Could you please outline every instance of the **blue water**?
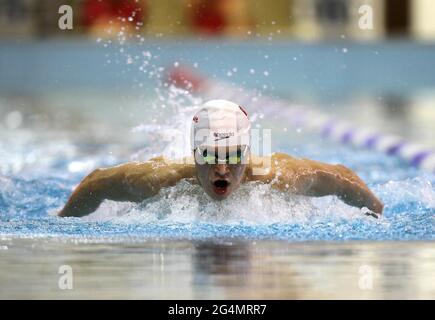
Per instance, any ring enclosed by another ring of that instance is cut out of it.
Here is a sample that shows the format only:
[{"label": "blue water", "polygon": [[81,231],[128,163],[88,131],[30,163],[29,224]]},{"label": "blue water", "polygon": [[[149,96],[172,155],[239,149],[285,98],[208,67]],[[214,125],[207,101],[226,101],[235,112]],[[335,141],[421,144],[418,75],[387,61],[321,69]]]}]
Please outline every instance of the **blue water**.
[{"label": "blue water", "polygon": [[354,169],[369,185],[385,204],[384,216],[378,220],[362,215],[359,209],[349,207],[334,197],[316,198],[297,197],[273,190],[267,185],[250,184],[242,186],[230,199],[218,204],[209,200],[200,187],[184,181],[173,187],[164,190],[158,195],[139,204],[106,201],[95,213],[83,218],[59,218],[54,215],[65,202],[76,184],[94,167],[107,166],[128,161],[136,150],[115,155],[107,149],[114,150],[116,146],[99,144],[92,146],[76,139],[60,138],[54,133],[41,135],[34,131],[31,136],[20,130],[2,135],[11,137],[15,143],[11,145],[6,138],[0,145],[2,168],[0,179],[0,237],[47,237],[89,239],[101,239],[119,241],[142,239],[191,239],[196,240],[221,238],[256,239],[269,239],[293,241],[320,240],[336,241],[353,240],[435,240],[434,224],[435,210],[435,178],[433,174],[421,172],[396,159],[370,151],[360,150],[323,141],[316,137],[298,137],[292,132],[278,133],[274,148],[291,154],[333,163],[342,163]]},{"label": "blue water", "polygon": [[[117,164],[132,160],[145,160],[166,151],[181,153],[179,137],[187,135],[181,125],[187,118],[183,110],[198,101],[180,92],[157,86],[165,71],[162,67],[174,61],[196,65],[207,74],[224,78],[237,67],[237,75],[225,80],[286,96],[300,92],[321,92],[324,98],[334,92],[346,92],[350,90],[398,92],[434,86],[431,58],[435,47],[398,44],[363,46],[340,43],[329,46],[317,46],[241,44],[195,43],[185,45],[164,43],[144,46],[107,46],[84,43],[64,44],[54,43],[7,43],[0,46],[1,82],[0,111],[20,109],[23,117],[21,126],[0,124],[0,237],[101,239],[119,241],[142,239],[266,239],[295,241],[318,240],[338,241],[351,240],[435,240],[434,224],[435,204],[435,176],[410,167],[404,162],[373,151],[361,150],[328,142],[294,128],[287,128],[285,118],[278,123],[268,123],[268,119],[253,124],[272,129],[273,150],[332,163],[341,163],[355,170],[367,183],[385,204],[384,216],[377,220],[363,215],[359,209],[349,207],[334,197],[316,198],[297,197],[273,190],[266,185],[249,184],[242,187],[227,200],[221,203],[211,202],[199,187],[184,181],[139,204],[106,202],[94,213],[84,218],[59,218],[55,215],[67,200],[75,185],[93,169]],[[384,69],[381,75],[367,71]],[[350,48],[345,56],[339,48]],[[260,76],[267,70],[270,77]],[[7,98],[16,94],[17,100]],[[255,67],[255,75],[249,71]]]}]

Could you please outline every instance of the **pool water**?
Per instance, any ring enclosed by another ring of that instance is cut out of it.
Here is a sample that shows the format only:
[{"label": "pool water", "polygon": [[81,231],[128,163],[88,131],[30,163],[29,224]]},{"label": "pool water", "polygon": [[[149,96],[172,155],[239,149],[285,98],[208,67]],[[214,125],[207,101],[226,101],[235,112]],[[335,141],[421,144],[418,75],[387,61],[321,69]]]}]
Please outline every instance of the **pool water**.
[{"label": "pool water", "polygon": [[[361,210],[347,206],[335,197],[311,198],[287,194],[256,183],[245,184],[225,201],[218,203],[211,201],[198,186],[184,181],[139,204],[105,201],[95,213],[82,218],[60,218],[56,216],[77,184],[92,170],[134,160],[143,161],[160,154],[179,156],[189,154],[188,127],[193,107],[203,100],[173,87],[157,88],[145,85],[143,89],[102,90],[90,88],[77,91],[65,89],[26,95],[0,95],[0,298],[321,298],[434,298],[435,236],[435,175],[412,167],[400,160],[374,151],[357,149],[325,140],[314,134],[288,125],[286,119],[267,119],[245,106],[254,121],[254,128],[272,128],[272,150],[331,163],[341,163],[356,171],[385,204],[384,214],[379,220],[363,215]],[[71,266],[75,276],[73,290],[61,290],[58,285],[59,268],[64,265]],[[418,120],[410,135],[431,140],[433,133],[418,127]],[[382,116],[365,111],[363,118],[389,124],[389,114]],[[345,110],[351,117],[359,112],[360,105],[348,105]],[[361,280],[369,272],[372,286],[361,285]],[[340,112],[338,108],[327,105],[328,112]],[[402,132],[399,121],[392,130]]]},{"label": "pool water", "polygon": [[[302,242],[225,240],[205,241],[141,241],[135,242],[117,241],[83,241],[59,239],[18,239],[3,240],[0,249],[0,281],[1,285],[0,298],[59,299],[434,299],[433,275],[435,250],[432,243],[416,242]],[[59,268],[66,265],[72,267],[72,290],[60,290],[58,284],[60,279]]]},{"label": "pool water", "polygon": [[[220,238],[255,239],[298,241],[319,240],[332,241],[355,240],[434,240],[435,191],[433,174],[420,171],[394,158],[371,151],[355,149],[329,142],[295,128],[287,128],[284,123],[275,123],[258,117],[253,125],[272,129],[273,150],[332,163],[341,163],[355,170],[385,204],[384,216],[380,219],[364,216],[359,209],[347,206],[335,197],[313,198],[297,196],[274,190],[268,185],[253,183],[245,184],[225,201],[216,203],[210,200],[199,186],[183,181],[173,187],[162,190],[158,195],[139,204],[105,201],[95,213],[83,218],[59,219],[56,215],[78,182],[94,168],[114,165],[131,160],[145,160],[157,154],[189,154],[188,139],[177,139],[185,134],[192,107],[186,101],[153,114],[155,126],[145,125],[141,122],[120,131],[112,130],[112,120],[97,118],[80,119],[80,129],[54,129],[34,127],[29,119],[29,126],[12,130],[3,129],[0,145],[1,176],[0,193],[0,233],[4,236],[33,238],[44,237],[100,238],[179,239],[202,240]],[[100,137],[92,135],[94,120],[104,134]]]},{"label": "pool water", "polygon": [[[194,299],[261,298],[356,298],[435,298],[433,275],[435,256],[434,246],[435,176],[411,167],[399,160],[385,155],[328,142],[294,128],[287,128],[281,123],[258,122],[263,126],[273,128],[273,148],[293,155],[347,165],[356,171],[385,203],[384,217],[377,219],[364,216],[359,209],[349,207],[334,197],[308,198],[275,191],[270,186],[252,183],[244,185],[227,200],[221,203],[211,202],[199,187],[184,181],[139,204],[105,201],[95,213],[83,218],[57,218],[56,213],[66,201],[75,185],[93,168],[113,165],[131,160],[144,160],[156,154],[171,152],[183,154],[185,148],[171,138],[184,130],[178,126],[188,113],[178,106],[171,109],[172,117],[166,112],[154,117],[163,119],[161,127],[141,125],[141,121],[127,120],[125,127],[120,126],[122,118],[114,122],[105,115],[87,115],[75,123],[58,121],[54,128],[47,128],[29,116],[28,125],[12,130],[3,127],[0,145],[1,174],[0,195],[0,270],[1,298],[190,298]],[[69,265],[74,273],[73,290],[59,290],[59,267]],[[362,287],[361,282],[367,269],[372,277],[371,287]],[[105,134],[92,134],[96,121]]]}]

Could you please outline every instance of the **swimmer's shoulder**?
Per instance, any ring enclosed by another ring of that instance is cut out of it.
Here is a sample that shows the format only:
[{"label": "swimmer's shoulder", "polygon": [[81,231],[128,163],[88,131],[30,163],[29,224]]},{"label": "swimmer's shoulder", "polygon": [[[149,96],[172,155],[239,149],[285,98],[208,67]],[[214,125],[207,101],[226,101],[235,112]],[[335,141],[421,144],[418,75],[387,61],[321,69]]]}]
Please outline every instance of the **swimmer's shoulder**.
[{"label": "swimmer's shoulder", "polygon": [[289,155],[289,154],[279,152],[275,152],[271,154],[266,156],[259,156],[251,153],[250,166],[254,167],[257,166],[267,166],[271,168],[272,169],[281,164],[296,164],[301,161],[303,161],[306,159],[299,159]]},{"label": "swimmer's shoulder", "polygon": [[337,167],[337,166],[311,159],[294,157],[284,153],[275,153],[273,156],[273,162],[276,166],[276,168],[284,169],[290,173],[290,171],[300,174],[303,173],[309,173],[321,171],[329,171],[333,167]]},{"label": "swimmer's shoulder", "polygon": [[150,165],[154,167],[171,166],[179,165],[182,166],[194,166],[194,160],[192,156],[189,156],[181,158],[173,159],[165,157],[163,155],[159,156],[153,157],[145,161],[132,161],[121,164],[115,167],[135,167],[150,166]]},{"label": "swimmer's shoulder", "polygon": [[276,177],[277,173],[287,175],[285,176],[291,177],[301,171],[305,169],[309,169],[311,160],[297,158],[285,153],[279,152],[275,152],[271,154],[266,156],[260,156],[251,154],[251,160],[249,166],[249,171],[248,180],[260,180],[265,182],[269,182]]},{"label": "swimmer's shoulder", "polygon": [[124,173],[129,175],[132,174],[142,174],[150,172],[158,172],[172,170],[179,171],[189,171],[189,172],[194,170],[194,162],[193,157],[187,157],[175,159],[170,159],[163,156],[157,156],[145,161],[131,161],[120,164],[112,167],[106,168],[100,168],[96,170],[102,174]]}]

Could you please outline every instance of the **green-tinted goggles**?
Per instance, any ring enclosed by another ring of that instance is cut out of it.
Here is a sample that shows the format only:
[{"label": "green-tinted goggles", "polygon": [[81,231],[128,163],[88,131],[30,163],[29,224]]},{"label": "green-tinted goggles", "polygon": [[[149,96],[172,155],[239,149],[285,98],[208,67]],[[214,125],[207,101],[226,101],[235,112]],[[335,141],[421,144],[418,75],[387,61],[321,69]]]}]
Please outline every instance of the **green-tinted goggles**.
[{"label": "green-tinted goggles", "polygon": [[200,163],[209,164],[241,164],[245,158],[247,149],[248,148],[238,149],[232,152],[225,152],[224,154],[220,154],[220,152],[216,152],[215,150],[211,150],[199,148],[197,148],[197,160],[201,160]]}]

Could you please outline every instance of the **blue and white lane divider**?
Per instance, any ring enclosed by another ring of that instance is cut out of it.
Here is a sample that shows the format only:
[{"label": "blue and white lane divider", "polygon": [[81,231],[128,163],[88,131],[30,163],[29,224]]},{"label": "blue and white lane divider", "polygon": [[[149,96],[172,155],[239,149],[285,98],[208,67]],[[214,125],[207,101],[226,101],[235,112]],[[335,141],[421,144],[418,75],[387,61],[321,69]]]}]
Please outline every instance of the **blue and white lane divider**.
[{"label": "blue and white lane divider", "polygon": [[225,83],[203,78],[189,69],[177,68],[170,73],[170,79],[177,85],[194,91],[207,99],[226,99],[238,103],[251,111],[262,113],[266,116],[274,118],[288,119],[291,125],[300,128],[308,129],[318,133],[323,137],[345,144],[351,144],[357,147],[375,150],[391,156],[396,156],[417,167],[435,174],[435,150],[407,140],[402,137],[359,126],[326,114],[319,111],[296,106],[282,100],[259,95],[253,91]]}]

